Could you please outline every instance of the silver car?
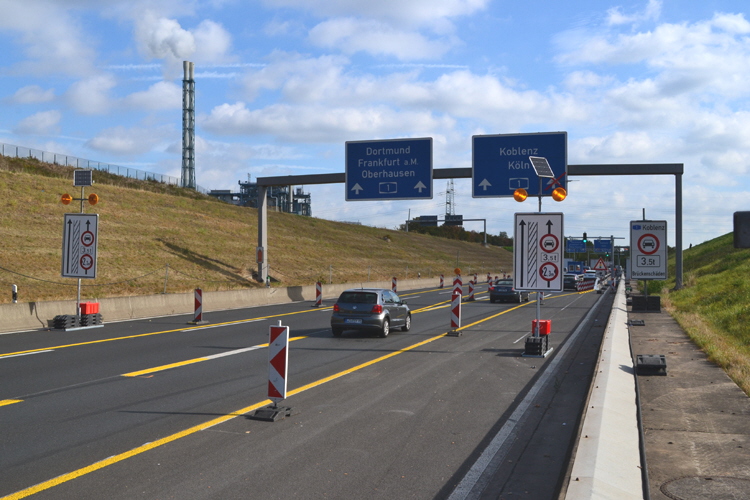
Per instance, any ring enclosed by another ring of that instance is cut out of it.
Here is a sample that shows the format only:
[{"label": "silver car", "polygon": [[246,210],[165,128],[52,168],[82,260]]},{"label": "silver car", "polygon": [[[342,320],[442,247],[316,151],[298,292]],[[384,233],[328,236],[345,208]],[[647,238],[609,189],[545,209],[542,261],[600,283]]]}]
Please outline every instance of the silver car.
[{"label": "silver car", "polygon": [[385,289],[361,289],[351,289],[343,291],[334,305],[331,320],[331,328],[334,336],[339,337],[346,330],[376,331],[380,337],[387,337],[392,328],[399,328],[403,331],[409,331],[411,324],[411,314],[406,302],[401,300],[396,293]]}]

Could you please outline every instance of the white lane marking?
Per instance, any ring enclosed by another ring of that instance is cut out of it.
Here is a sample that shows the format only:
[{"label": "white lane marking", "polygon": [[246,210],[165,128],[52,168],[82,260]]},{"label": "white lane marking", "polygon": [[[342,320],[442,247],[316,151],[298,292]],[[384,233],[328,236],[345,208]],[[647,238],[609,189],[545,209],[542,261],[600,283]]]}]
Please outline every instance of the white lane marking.
[{"label": "white lane marking", "polygon": [[3,359],[17,357],[30,355],[42,353],[53,352],[54,350],[55,349],[51,349],[49,350],[45,350],[26,353],[16,354],[5,356],[0,356],[0,359]]},{"label": "white lane marking", "polygon": [[223,357],[242,353],[260,349],[267,347],[265,346],[258,345],[250,347],[234,350],[207,356],[203,357],[206,359],[215,359]]},{"label": "white lane marking", "polygon": [[209,325],[202,327],[194,327],[188,328],[184,330],[181,330],[181,332],[192,332],[199,331],[207,329],[217,328],[229,326],[234,326],[239,324],[243,324],[268,320],[270,318],[261,318],[259,319],[255,319],[228,323],[215,325]]}]

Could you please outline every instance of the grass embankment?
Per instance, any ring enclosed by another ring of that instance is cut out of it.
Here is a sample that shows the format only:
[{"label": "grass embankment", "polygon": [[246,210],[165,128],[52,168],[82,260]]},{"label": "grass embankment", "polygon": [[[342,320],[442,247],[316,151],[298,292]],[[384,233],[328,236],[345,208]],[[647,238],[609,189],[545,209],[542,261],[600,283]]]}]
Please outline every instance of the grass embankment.
[{"label": "grass embankment", "polygon": [[722,367],[746,394],[750,395],[750,249],[734,249],[733,244],[733,233],[728,234],[691,248],[683,252],[684,286],[679,290],[674,290],[674,254],[670,257],[669,282],[649,282],[649,294],[661,294],[663,307],[670,313],[693,340],[708,356],[710,360]]},{"label": "grass embankment", "polygon": [[[95,185],[85,189],[85,195],[97,193],[101,200],[95,207],[85,206],[85,212],[100,214],[97,279],[83,281],[82,300],[117,296],[186,292],[198,287],[208,291],[262,287],[254,278],[257,237],[257,210],[233,206],[196,192],[154,182],[133,180],[94,170]],[[368,280],[413,279],[418,273],[432,285],[440,274],[451,276],[458,263],[464,274],[511,271],[512,254],[498,247],[485,248],[478,244],[279,213],[269,213],[269,268],[273,286],[311,285],[317,281],[354,284]],[[61,278],[63,213],[80,211],[79,201],[65,207],[59,197],[65,192],[80,198],[80,189],[72,186],[72,168],[42,163],[35,160],[0,157],[0,236],[0,303],[11,301],[10,284],[18,284],[20,302],[75,299],[77,279]]]}]

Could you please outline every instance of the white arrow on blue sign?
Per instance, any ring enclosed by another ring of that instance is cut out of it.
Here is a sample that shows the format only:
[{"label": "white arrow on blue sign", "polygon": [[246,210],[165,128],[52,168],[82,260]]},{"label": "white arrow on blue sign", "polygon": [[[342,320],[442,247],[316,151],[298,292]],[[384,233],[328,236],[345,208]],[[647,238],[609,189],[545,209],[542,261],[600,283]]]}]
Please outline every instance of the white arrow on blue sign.
[{"label": "white arrow on blue sign", "polygon": [[345,179],[346,201],[398,200],[409,199],[433,199],[432,138],[417,138],[415,139],[400,139],[346,142],[346,162]]}]

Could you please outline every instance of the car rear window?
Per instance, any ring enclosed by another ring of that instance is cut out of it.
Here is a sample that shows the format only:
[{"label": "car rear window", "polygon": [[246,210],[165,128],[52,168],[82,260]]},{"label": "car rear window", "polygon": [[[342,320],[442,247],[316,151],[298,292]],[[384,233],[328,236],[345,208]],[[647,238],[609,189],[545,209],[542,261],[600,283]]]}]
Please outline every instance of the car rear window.
[{"label": "car rear window", "polygon": [[344,303],[349,303],[372,304],[377,304],[377,294],[369,292],[343,292],[339,298],[337,302]]}]

